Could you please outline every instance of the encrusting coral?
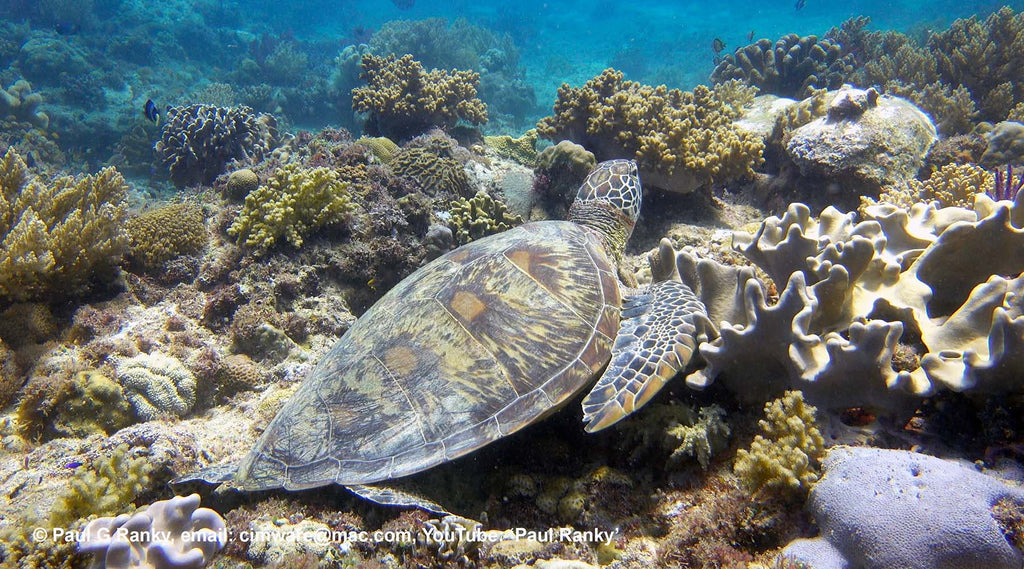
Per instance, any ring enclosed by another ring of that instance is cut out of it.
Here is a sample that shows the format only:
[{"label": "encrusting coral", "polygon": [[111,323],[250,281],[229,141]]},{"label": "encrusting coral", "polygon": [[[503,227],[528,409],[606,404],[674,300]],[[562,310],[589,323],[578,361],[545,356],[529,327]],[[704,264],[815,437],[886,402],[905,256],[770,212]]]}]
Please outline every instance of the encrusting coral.
[{"label": "encrusting coral", "polygon": [[112,166],[82,178],[61,177],[48,184],[31,176],[25,163],[14,149],[9,149],[0,160],[0,248],[5,254],[0,260],[0,300],[25,300],[45,297],[49,299],[73,297],[86,293],[94,283],[112,280],[128,241],[124,228],[127,216],[126,202],[128,187],[121,175]]},{"label": "encrusting coral", "polygon": [[254,248],[261,255],[283,238],[296,248],[301,247],[305,238],[320,228],[345,221],[353,208],[347,182],[342,181],[335,170],[322,167],[305,170],[297,164],[290,164],[276,170],[265,185],[248,194],[241,212],[228,229],[229,234],[236,237],[239,242]]},{"label": "encrusting coral", "polygon": [[815,420],[816,408],[806,404],[800,391],[787,391],[782,397],[766,403],[764,409],[766,418],[758,422],[763,434],[757,434],[749,449],[738,449],[734,465],[734,472],[739,479],[741,487],[754,494],[768,488],[792,491],[804,490],[820,476],[819,462],[824,453],[824,440]]},{"label": "encrusting coral", "polygon": [[183,203],[166,206],[151,210],[129,220],[125,228],[130,238],[129,257],[140,266],[148,270],[158,269],[165,262],[181,255],[197,254],[206,245],[208,238],[201,209],[194,204]]},{"label": "encrusting coral", "polygon": [[484,191],[480,191],[476,196],[471,199],[459,198],[453,202],[449,211],[451,216],[449,224],[457,243],[462,245],[485,236],[502,232],[522,223],[522,218],[509,212],[505,204],[493,198]]},{"label": "encrusting coral", "polygon": [[160,159],[169,172],[172,182],[179,187],[197,184],[209,184],[224,171],[226,164],[232,160],[260,160],[278,144],[278,137],[276,119],[268,114],[257,115],[250,107],[219,107],[211,105],[194,104],[189,106],[169,107],[166,112],[166,121],[155,148]]},{"label": "encrusting coral", "polygon": [[538,137],[536,129],[531,129],[519,138],[513,138],[509,135],[489,136],[484,137],[485,143],[499,155],[528,166],[535,166],[538,155],[536,145]]},{"label": "encrusting coral", "polygon": [[853,56],[844,52],[843,46],[827,38],[820,39],[813,35],[800,37],[795,34],[789,34],[777,40],[774,44],[766,38],[738,49],[732,54],[724,56],[711,75],[712,82],[720,83],[735,79],[740,79],[760,89],[762,93],[801,99],[811,95],[814,89],[838,89],[853,69]]},{"label": "encrusting coral", "polygon": [[363,71],[360,76],[368,85],[352,89],[352,104],[354,110],[370,113],[365,129],[372,136],[385,136],[394,140],[405,140],[427,131],[430,127],[451,128],[460,120],[481,124],[487,121],[487,106],[477,98],[478,74],[471,71],[424,70],[422,65],[410,55],[379,57],[367,53],[362,60]]},{"label": "encrusting coral", "polygon": [[699,187],[747,176],[762,161],[763,141],[757,134],[738,129],[734,124],[742,106],[753,99],[753,88],[742,88],[732,81],[714,87],[698,86],[692,91],[684,92],[662,86],[654,87],[623,79],[623,72],[608,69],[577,89],[564,83],[559,89],[552,116],[543,118],[537,125],[538,135],[553,141],[567,139],[582,145],[594,153],[599,161],[617,158],[631,158],[637,161],[645,185],[687,194]]}]

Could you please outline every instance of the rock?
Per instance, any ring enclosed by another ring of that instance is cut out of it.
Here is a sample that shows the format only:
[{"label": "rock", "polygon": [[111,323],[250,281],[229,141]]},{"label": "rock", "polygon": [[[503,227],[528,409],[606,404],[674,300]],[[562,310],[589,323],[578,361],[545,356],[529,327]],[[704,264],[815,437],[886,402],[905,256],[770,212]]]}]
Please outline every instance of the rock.
[{"label": "rock", "polygon": [[824,475],[811,491],[808,506],[820,530],[819,538],[794,540],[780,554],[814,569],[878,569],[898,567],[904,569],[965,569],[981,567],[988,569],[1019,569],[1024,561],[1023,553],[1011,545],[993,514],[995,503],[1009,499],[1018,509],[1024,502],[1024,491],[961,464],[907,451],[856,447],[835,447],[823,462]]},{"label": "rock", "polygon": [[875,193],[884,185],[900,182],[914,177],[923,164],[926,154],[937,138],[935,126],[929,118],[915,106],[906,100],[886,95],[879,95],[872,88],[866,91],[845,87],[835,95],[829,106],[828,115],[794,130],[786,148],[787,153],[805,176],[835,178],[841,179],[845,190],[860,193]]}]

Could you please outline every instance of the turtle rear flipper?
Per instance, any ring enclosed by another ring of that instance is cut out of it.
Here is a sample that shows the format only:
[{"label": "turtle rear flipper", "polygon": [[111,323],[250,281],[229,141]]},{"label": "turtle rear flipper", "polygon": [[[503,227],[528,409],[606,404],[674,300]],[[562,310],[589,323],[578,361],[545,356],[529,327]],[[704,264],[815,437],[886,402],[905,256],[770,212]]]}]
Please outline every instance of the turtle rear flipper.
[{"label": "turtle rear flipper", "polygon": [[415,507],[434,514],[443,515],[451,515],[448,511],[438,504],[430,500],[409,492],[393,488],[382,486],[358,485],[348,485],[344,487],[359,497],[381,505],[405,507]]},{"label": "turtle rear flipper", "polygon": [[643,289],[623,303],[619,331],[612,351],[611,360],[603,374],[583,402],[585,429],[589,432],[601,430],[617,422],[648,402],[670,378],[686,366],[697,346],[696,336],[710,324],[704,305],[687,285],[671,280],[657,283]]},{"label": "turtle rear flipper", "polygon": [[190,483],[201,482],[209,484],[218,485],[233,481],[238,468],[238,463],[230,463],[211,466],[196,472],[178,477],[170,481],[170,485],[174,487]]}]

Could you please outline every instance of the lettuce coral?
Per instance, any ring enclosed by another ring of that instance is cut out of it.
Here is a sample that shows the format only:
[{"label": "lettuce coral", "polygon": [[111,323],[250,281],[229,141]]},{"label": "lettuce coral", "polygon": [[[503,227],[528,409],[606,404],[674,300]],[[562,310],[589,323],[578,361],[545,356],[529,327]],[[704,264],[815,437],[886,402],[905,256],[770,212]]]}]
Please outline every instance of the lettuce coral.
[{"label": "lettuce coral", "polygon": [[683,193],[691,192],[699,187],[751,175],[753,166],[761,163],[764,144],[760,136],[736,127],[733,122],[742,106],[753,99],[753,89],[739,89],[732,81],[715,87],[698,86],[690,93],[661,86],[653,87],[623,79],[622,72],[609,68],[577,89],[564,83],[559,89],[552,116],[543,118],[537,125],[539,135],[552,141],[567,139],[582,145],[594,153],[599,161],[617,158],[636,159],[646,185]]},{"label": "lettuce coral", "polygon": [[0,161],[0,250],[5,251],[0,261],[0,300],[50,299],[83,295],[97,282],[112,280],[128,241],[125,233],[127,186],[122,176],[111,166],[95,174],[79,178],[61,177],[48,184],[30,176],[28,168],[15,150],[9,148]]},{"label": "lettuce coral", "polygon": [[252,247],[261,255],[283,238],[297,248],[302,246],[304,238],[323,227],[345,221],[354,206],[350,198],[349,183],[341,181],[337,172],[327,168],[304,169],[295,163],[276,170],[265,185],[248,194],[241,212],[228,229],[229,234],[236,237],[238,241]]},{"label": "lettuce coral", "polygon": [[362,60],[362,78],[368,85],[352,89],[353,109],[370,114],[365,129],[369,135],[386,137],[396,140],[405,140],[422,133],[434,126],[450,130],[460,119],[479,125],[487,121],[487,106],[477,98],[479,75],[473,71],[441,70],[425,71],[421,63],[414,60],[412,55],[379,57],[367,53]]}]

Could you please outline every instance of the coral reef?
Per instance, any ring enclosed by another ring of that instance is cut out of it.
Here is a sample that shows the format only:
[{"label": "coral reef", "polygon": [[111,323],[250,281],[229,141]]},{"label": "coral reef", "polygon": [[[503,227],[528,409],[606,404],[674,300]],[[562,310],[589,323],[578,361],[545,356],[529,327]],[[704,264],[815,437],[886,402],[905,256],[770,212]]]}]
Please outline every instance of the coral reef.
[{"label": "coral reef", "polygon": [[320,228],[345,221],[353,208],[348,183],[340,180],[337,172],[327,168],[304,169],[295,163],[276,170],[266,184],[247,195],[242,211],[228,229],[228,233],[237,238],[238,242],[254,248],[258,254],[264,253],[283,238],[296,248],[301,247],[304,239]]},{"label": "coral reef", "polygon": [[157,353],[142,354],[128,358],[115,360],[116,376],[136,415],[143,421],[150,421],[169,416],[180,417],[190,412],[195,404],[196,378],[180,361],[173,357]]},{"label": "coral reef", "polygon": [[10,117],[19,121],[25,121],[39,128],[46,129],[49,124],[49,118],[46,113],[38,110],[43,98],[40,94],[32,92],[32,88],[28,81],[19,80],[5,90],[0,88],[0,118]]},{"label": "coral reef", "polygon": [[567,139],[582,145],[594,153],[599,161],[617,158],[631,158],[637,161],[645,185],[686,194],[700,187],[751,175],[753,166],[760,164],[763,141],[753,133],[739,130],[733,123],[741,107],[753,98],[753,89],[739,89],[731,82],[711,88],[699,86],[689,93],[661,86],[653,87],[624,79],[621,72],[608,69],[578,89],[564,84],[559,89],[552,116],[543,118],[537,125],[538,135],[553,141]]},{"label": "coral reef", "polygon": [[[199,508],[200,498],[198,493],[155,502],[131,515],[123,514],[116,517],[103,517],[90,521],[82,531],[82,539],[79,543],[79,552],[90,555],[94,566],[101,566],[109,569],[146,566],[154,569],[199,568],[205,566],[226,543],[227,535],[225,522],[217,512],[207,508]],[[140,535],[151,535],[151,539],[140,539]]]},{"label": "coral reef", "polygon": [[853,70],[853,55],[844,52],[843,47],[827,38],[820,39],[813,35],[800,37],[795,34],[789,34],[777,40],[774,44],[766,38],[738,49],[732,54],[724,56],[711,75],[711,81],[717,84],[737,79],[759,88],[762,94],[773,94],[778,96],[801,99],[811,95],[813,89],[838,89]]},{"label": "coral reef", "polygon": [[727,447],[731,430],[724,419],[725,410],[714,403],[697,409],[685,404],[652,404],[638,418],[623,424],[622,437],[618,444],[628,455],[630,464],[638,464],[653,450],[668,452],[668,464],[676,467],[689,463],[686,458],[696,459],[703,470],[709,469],[712,456],[719,453]]},{"label": "coral reef", "polygon": [[170,173],[171,179],[177,186],[182,187],[197,184],[209,184],[224,171],[226,164],[232,160],[262,160],[278,143],[277,122],[272,115],[254,113],[252,109],[244,106],[227,108],[200,104],[186,106],[171,107],[166,110],[166,121],[156,148],[159,158]]},{"label": "coral reef", "polygon": [[30,176],[28,168],[15,150],[9,148],[0,161],[0,247],[6,254],[0,260],[0,301],[39,299],[55,300],[86,294],[94,284],[112,280],[128,241],[125,233],[127,185],[117,170],[108,167],[95,174],[79,178],[61,177],[48,184]]},{"label": "coral reef", "polygon": [[987,143],[987,147],[981,158],[981,164],[990,167],[1024,163],[1024,124],[1011,121],[1003,121],[990,126],[983,122],[975,132],[980,132]]},{"label": "coral reef", "polygon": [[743,489],[753,494],[769,488],[795,492],[807,489],[819,476],[818,463],[824,453],[824,440],[816,424],[815,415],[817,409],[805,403],[802,392],[789,390],[781,397],[765,404],[764,411],[766,418],[758,422],[763,434],[756,435],[749,448],[738,450],[734,464],[734,471]]},{"label": "coral reef", "polygon": [[387,164],[395,157],[399,150],[398,145],[390,139],[386,137],[361,137],[354,142],[356,143],[365,146],[370,152],[380,163]]},{"label": "coral reef", "polygon": [[361,77],[368,85],[352,90],[353,108],[358,111],[370,113],[364,131],[373,136],[384,136],[396,140],[406,140],[435,127],[450,129],[461,119],[478,125],[487,121],[487,107],[476,97],[479,76],[471,71],[424,70],[422,65],[410,55],[379,57],[368,54],[363,56]]},{"label": "coral reef", "polygon": [[97,370],[87,370],[76,373],[73,380],[67,384],[66,392],[50,395],[58,400],[51,404],[53,411],[48,428],[61,435],[83,437],[98,433],[111,434],[133,422],[132,409],[120,385]]},{"label": "coral reef", "polygon": [[369,41],[370,52],[377,54],[409,54],[429,69],[471,69],[476,71],[498,68],[494,63],[496,58],[490,50],[501,51],[503,65],[515,67],[519,57],[515,45],[510,38],[497,36],[486,28],[472,24],[460,17],[449,24],[444,18],[427,18],[420,20],[394,20],[386,22]]},{"label": "coral reef", "polygon": [[476,196],[470,199],[460,198],[454,201],[449,209],[450,217],[449,223],[457,244],[462,245],[485,236],[502,232],[522,223],[522,218],[509,212],[505,204],[493,198],[484,191],[479,191]]},{"label": "coral reef", "polygon": [[823,461],[824,475],[811,491],[808,507],[818,524],[820,537],[794,541],[783,550],[782,557],[814,569],[839,569],[847,567],[924,569],[938,567],[983,567],[995,569],[1007,569],[1020,567],[1024,554],[1009,541],[994,516],[994,507],[1003,499],[1017,508],[1024,507],[1024,492],[998,479],[979,472],[973,467],[909,451],[853,447],[835,447]]},{"label": "coral reef", "polygon": [[208,239],[202,211],[196,204],[181,203],[169,205],[148,211],[129,220],[125,227],[130,239],[128,254],[131,261],[146,270],[159,269],[166,262],[179,256],[197,254],[206,244]]}]

